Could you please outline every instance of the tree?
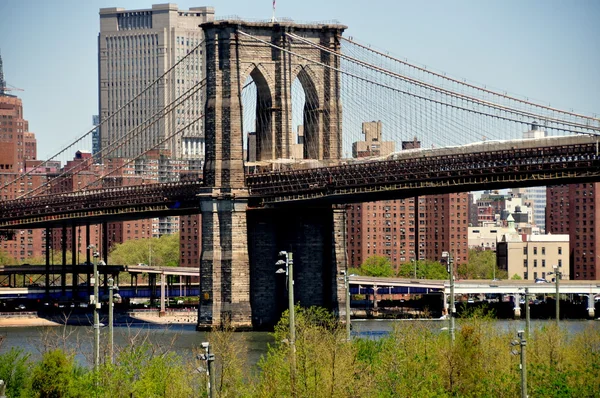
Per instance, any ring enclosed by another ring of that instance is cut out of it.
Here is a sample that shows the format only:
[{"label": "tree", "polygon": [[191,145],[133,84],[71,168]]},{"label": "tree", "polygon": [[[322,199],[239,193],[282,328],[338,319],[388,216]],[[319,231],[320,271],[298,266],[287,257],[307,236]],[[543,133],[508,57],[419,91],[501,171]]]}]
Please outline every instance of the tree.
[{"label": "tree", "polygon": [[464,279],[491,279],[495,278],[502,279],[507,279],[507,274],[505,271],[497,269],[496,260],[496,253],[488,250],[470,249],[469,252],[469,260],[467,264],[461,264],[458,268],[457,272],[460,277]]},{"label": "tree", "polygon": [[386,256],[371,256],[366,259],[361,265],[360,269],[362,274],[366,276],[381,277],[391,277],[395,274],[390,261]]},{"label": "tree", "polygon": [[420,260],[415,263],[414,262],[404,263],[399,266],[398,273],[398,277],[410,278],[414,278],[415,268],[415,264],[417,269],[417,279],[447,279],[448,275],[446,266],[436,261],[424,260]]},{"label": "tree", "polygon": [[44,353],[41,362],[37,363],[32,372],[32,389],[36,396],[43,397],[66,397],[73,396],[71,393],[74,383],[75,368],[73,356],[68,355],[60,350],[54,350]]},{"label": "tree", "polygon": [[9,255],[1,249],[0,250],[0,265],[11,265],[16,263],[16,260]]},{"label": "tree", "polygon": [[513,280],[522,280],[522,277],[517,274],[515,274],[510,278]]},{"label": "tree", "polygon": [[130,240],[121,244],[117,244],[109,254],[109,264],[134,265],[140,263],[156,266],[179,266],[179,234],[173,234],[171,235],[165,235],[159,238],[153,238],[137,240]]}]

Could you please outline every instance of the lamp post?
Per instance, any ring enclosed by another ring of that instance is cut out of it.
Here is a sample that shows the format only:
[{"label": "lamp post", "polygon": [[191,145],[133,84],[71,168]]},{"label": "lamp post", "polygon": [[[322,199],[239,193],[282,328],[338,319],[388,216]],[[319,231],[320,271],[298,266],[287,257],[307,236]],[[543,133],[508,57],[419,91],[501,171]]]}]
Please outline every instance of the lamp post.
[{"label": "lamp post", "polygon": [[109,293],[109,320],[108,318],[109,325],[109,345],[110,361],[112,365],[114,362],[114,316],[113,318],[114,310],[114,303],[113,301],[115,297],[120,298],[118,294],[114,294],[114,291],[119,291],[118,286],[114,285],[114,281],[112,277],[108,279]]},{"label": "lamp post", "polygon": [[284,257],[286,260],[281,259],[276,262],[277,266],[285,265],[285,272],[281,267],[275,272],[279,274],[286,272],[287,280],[288,299],[289,315],[289,320],[290,338],[289,342],[291,354],[291,367],[292,389],[293,394],[295,397],[295,374],[296,370],[295,345],[295,321],[294,298],[293,262],[293,252],[280,251],[279,256]]},{"label": "lamp post", "polygon": [[417,279],[417,262],[416,258],[413,258],[414,272],[414,279]]},{"label": "lamp post", "polygon": [[[216,384],[215,379],[215,373],[212,369],[212,363],[215,359],[215,355],[210,352],[210,346],[209,342],[202,342],[201,345],[204,349],[206,353],[198,355],[199,359],[206,361],[207,383],[207,393],[210,398],[215,398],[215,388]],[[198,370],[201,371],[200,367]]]},{"label": "lamp post", "polygon": [[346,335],[347,341],[351,341],[351,334],[350,311],[350,297],[349,280],[349,276],[346,270],[342,270],[341,273],[342,273],[345,286],[345,295],[346,299],[345,306],[345,317]]},{"label": "lamp post", "polygon": [[449,330],[452,343],[455,339],[455,322],[454,318],[455,316],[454,293],[454,281],[453,258],[451,253],[444,251],[442,254],[442,258],[447,260],[447,270],[449,274],[450,290],[450,297],[449,320]]},{"label": "lamp post", "polygon": [[550,275],[554,274],[555,278],[556,296],[556,301],[555,303],[556,307],[555,312],[556,310],[556,324],[558,328],[560,325],[560,307],[559,288],[560,282],[559,282],[562,275],[558,268],[558,264],[553,266],[554,272],[550,272],[549,275]]},{"label": "lamp post", "polygon": [[526,340],[524,331],[521,330],[517,332],[518,340],[514,340],[511,342],[511,346],[520,346],[520,352],[513,350],[510,352],[514,355],[520,355],[521,384],[521,398],[527,398],[527,382],[526,359]]},{"label": "lamp post", "polygon": [[94,351],[93,355],[94,363],[94,370],[97,371],[99,366],[100,346],[99,320],[99,316],[100,302],[98,297],[99,293],[98,286],[98,269],[99,261],[97,260],[100,256],[99,252],[95,251],[95,245],[89,245],[88,249],[94,250],[93,255],[94,259],[93,264],[93,272],[94,294],[92,299],[90,300],[92,305],[94,306]]}]

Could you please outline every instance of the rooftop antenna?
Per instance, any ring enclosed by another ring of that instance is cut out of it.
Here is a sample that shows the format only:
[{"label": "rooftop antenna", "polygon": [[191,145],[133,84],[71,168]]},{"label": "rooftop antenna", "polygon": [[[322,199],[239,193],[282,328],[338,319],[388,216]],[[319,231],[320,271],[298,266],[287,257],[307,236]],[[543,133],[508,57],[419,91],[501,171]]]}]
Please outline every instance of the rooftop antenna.
[{"label": "rooftop antenna", "polygon": [[276,0],[273,0],[272,5],[272,14],[271,23],[275,23],[276,21],[275,15],[276,7]]}]

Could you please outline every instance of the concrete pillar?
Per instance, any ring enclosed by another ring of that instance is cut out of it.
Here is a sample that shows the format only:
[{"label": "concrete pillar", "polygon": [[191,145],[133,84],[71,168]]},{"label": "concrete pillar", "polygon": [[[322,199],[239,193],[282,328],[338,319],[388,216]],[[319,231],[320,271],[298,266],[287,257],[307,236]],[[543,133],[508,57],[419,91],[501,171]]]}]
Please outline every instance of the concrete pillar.
[{"label": "concrete pillar", "polygon": [[449,304],[448,299],[449,301],[449,295],[446,293],[442,293],[443,305],[443,315],[448,315],[449,313]]},{"label": "concrete pillar", "polygon": [[589,293],[591,294],[588,294],[588,304],[587,308],[588,312],[588,316],[593,319],[594,317],[595,319],[595,298],[593,293]]},{"label": "concrete pillar", "polygon": [[376,310],[377,310],[377,300],[376,296],[378,287],[377,285],[373,285],[373,309]]},{"label": "concrete pillar", "polygon": [[516,319],[520,319],[521,317],[520,297],[520,293],[519,295],[518,293],[514,295],[514,318]]},{"label": "concrete pillar", "polygon": [[212,199],[201,202],[202,226],[202,250],[200,264],[200,302],[198,318],[198,329],[208,329],[214,326],[221,326],[225,322],[231,322],[231,326],[240,329],[251,327],[250,287],[250,272],[247,233],[247,220],[246,215],[247,201],[242,199]]},{"label": "concrete pillar", "polygon": [[163,316],[166,314],[165,305],[165,276],[164,272],[160,274],[161,278],[160,299],[160,309],[159,316]]}]

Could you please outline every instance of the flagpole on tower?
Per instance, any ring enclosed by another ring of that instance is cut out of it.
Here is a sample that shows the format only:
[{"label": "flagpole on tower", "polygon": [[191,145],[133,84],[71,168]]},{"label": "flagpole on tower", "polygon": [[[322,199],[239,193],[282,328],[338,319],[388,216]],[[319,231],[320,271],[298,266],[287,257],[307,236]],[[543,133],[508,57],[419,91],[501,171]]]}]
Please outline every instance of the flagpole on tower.
[{"label": "flagpole on tower", "polygon": [[276,22],[275,14],[276,6],[276,0],[273,0],[272,5],[272,17],[271,21],[272,23]]}]

